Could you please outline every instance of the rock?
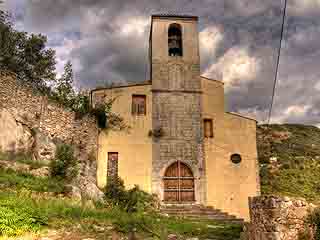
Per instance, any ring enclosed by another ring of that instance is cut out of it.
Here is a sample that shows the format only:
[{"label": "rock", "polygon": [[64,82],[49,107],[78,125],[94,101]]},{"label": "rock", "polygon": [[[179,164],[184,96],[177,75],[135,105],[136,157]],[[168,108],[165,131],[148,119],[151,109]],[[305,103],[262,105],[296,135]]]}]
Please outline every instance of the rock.
[{"label": "rock", "polygon": [[167,240],[178,240],[178,239],[177,235],[171,234],[169,234]]},{"label": "rock", "polygon": [[137,239],[136,235],[134,231],[131,231],[130,233],[129,231],[128,240],[137,240]]},{"label": "rock", "polygon": [[112,226],[107,226],[106,229],[108,231],[110,231],[114,229],[114,227]]},{"label": "rock", "polygon": [[112,240],[120,240],[120,237],[118,232],[114,231],[112,233]]},{"label": "rock", "polygon": [[89,199],[97,201],[103,201],[104,194],[97,186],[93,181],[94,180],[90,180],[86,177],[79,177],[76,185],[81,189],[82,195]]},{"label": "rock", "polygon": [[10,111],[6,109],[2,109],[0,112],[0,151],[5,152],[11,152],[15,153],[20,152],[29,152],[33,145],[34,139],[31,130],[27,126],[20,122],[17,122],[15,117]]},{"label": "rock", "polygon": [[92,226],[95,231],[98,232],[105,232],[105,228],[97,225],[94,225]]},{"label": "rock", "polygon": [[47,177],[51,174],[50,173],[49,167],[42,167],[40,168],[34,169],[30,171],[30,174],[37,177]]},{"label": "rock", "polygon": [[35,136],[35,146],[33,150],[38,161],[48,165],[50,162],[50,161],[54,159],[56,150],[56,146],[52,139],[50,137],[46,136],[39,132],[37,132]]},{"label": "rock", "polygon": [[76,186],[69,184],[65,186],[65,188],[66,196],[78,201],[81,201],[82,197],[80,188]]},{"label": "rock", "polygon": [[83,207],[91,209],[95,209],[95,206],[92,200],[88,200],[83,202]]}]

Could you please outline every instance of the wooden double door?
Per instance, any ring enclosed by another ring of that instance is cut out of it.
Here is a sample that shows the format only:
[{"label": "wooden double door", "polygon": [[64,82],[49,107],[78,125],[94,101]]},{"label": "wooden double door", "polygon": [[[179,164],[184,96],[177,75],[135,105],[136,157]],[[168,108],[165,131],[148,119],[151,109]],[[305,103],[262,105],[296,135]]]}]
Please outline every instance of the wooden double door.
[{"label": "wooden double door", "polygon": [[185,164],[179,161],[177,161],[168,167],[163,178],[164,184],[164,202],[175,202],[179,203],[186,202],[193,202],[195,201],[194,178],[193,174],[190,168]]}]

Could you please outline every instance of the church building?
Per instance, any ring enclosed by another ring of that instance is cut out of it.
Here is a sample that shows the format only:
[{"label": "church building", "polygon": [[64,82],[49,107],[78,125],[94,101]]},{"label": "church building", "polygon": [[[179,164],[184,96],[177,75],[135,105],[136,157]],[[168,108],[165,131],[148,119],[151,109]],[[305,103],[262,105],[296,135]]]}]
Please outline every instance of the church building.
[{"label": "church building", "polygon": [[97,170],[97,182],[99,187],[103,188],[106,184],[108,177],[115,175],[120,176],[128,188],[138,185],[147,192],[157,194],[162,204],[196,204],[213,207],[248,220],[249,216],[248,198],[259,195],[260,190],[256,140],[256,120],[225,111],[224,83],[218,80],[209,79],[200,75],[199,37],[198,28],[198,17],[182,15],[153,15],[151,19],[150,42],[149,41],[150,80],[137,83],[92,90],[91,99],[93,107],[100,102],[115,98],[112,111],[124,118],[125,122],[131,128],[123,131],[101,131],[99,138]]}]

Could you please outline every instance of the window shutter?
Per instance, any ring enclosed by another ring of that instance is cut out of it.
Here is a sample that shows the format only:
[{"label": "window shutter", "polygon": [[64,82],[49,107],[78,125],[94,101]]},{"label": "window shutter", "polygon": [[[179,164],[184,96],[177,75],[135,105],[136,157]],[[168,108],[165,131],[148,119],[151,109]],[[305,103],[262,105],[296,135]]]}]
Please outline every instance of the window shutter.
[{"label": "window shutter", "polygon": [[135,115],[145,115],[146,113],[146,95],[133,95],[132,98],[132,114]]},{"label": "window shutter", "polygon": [[204,137],[209,138],[209,137],[213,137],[213,123],[212,119],[204,119]]}]

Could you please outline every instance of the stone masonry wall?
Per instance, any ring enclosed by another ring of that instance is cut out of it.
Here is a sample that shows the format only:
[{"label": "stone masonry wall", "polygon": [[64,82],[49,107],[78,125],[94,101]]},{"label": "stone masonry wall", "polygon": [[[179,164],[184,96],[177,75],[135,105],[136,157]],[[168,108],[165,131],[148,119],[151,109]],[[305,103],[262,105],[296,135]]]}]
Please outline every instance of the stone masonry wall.
[{"label": "stone masonry wall", "polygon": [[312,235],[313,231],[311,227],[307,226],[305,221],[307,216],[314,207],[314,205],[308,203],[303,199],[299,199],[284,197],[264,196],[262,197],[258,197],[250,198],[249,204],[250,206],[250,214],[251,222],[246,225],[243,239],[250,240],[298,240],[300,233],[307,231]]},{"label": "stone masonry wall", "polygon": [[37,132],[53,141],[56,141],[74,145],[75,147],[77,157],[80,162],[80,175],[89,178],[95,182],[96,176],[96,162],[93,158],[96,154],[98,131],[96,123],[93,117],[86,116],[81,119],[76,120],[74,112],[68,110],[56,103],[50,102],[47,97],[39,94],[30,87],[21,85],[16,79],[16,77],[13,73],[3,72],[0,71],[0,111],[5,111],[13,115],[17,122],[18,122],[32,130]]},{"label": "stone masonry wall", "polygon": [[162,178],[165,172],[166,168],[176,161],[180,161],[188,165],[191,169],[194,175],[195,181],[195,199],[197,203],[205,204],[205,187],[204,158],[202,122],[202,112],[200,72],[198,64],[191,63],[187,63],[178,58],[162,64],[156,63],[153,64],[153,84],[152,88],[153,97],[152,104],[153,114],[152,118],[153,124],[153,129],[161,128],[165,135],[153,142],[153,191],[159,195],[163,200],[163,187]]}]

